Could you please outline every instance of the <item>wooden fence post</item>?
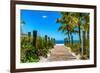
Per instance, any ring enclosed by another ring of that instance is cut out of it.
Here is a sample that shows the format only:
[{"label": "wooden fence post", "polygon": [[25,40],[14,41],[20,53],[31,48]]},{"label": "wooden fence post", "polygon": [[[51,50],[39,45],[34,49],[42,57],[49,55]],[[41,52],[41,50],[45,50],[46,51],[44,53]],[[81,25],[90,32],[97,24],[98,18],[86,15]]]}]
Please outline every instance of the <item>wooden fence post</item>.
[{"label": "wooden fence post", "polygon": [[55,43],[54,38],[51,38],[52,48],[54,48]]},{"label": "wooden fence post", "polygon": [[56,41],[54,37],[53,42],[54,40],[54,46],[56,43]]},{"label": "wooden fence post", "polygon": [[47,35],[45,35],[45,41],[47,44]]},{"label": "wooden fence post", "polygon": [[33,41],[32,42],[34,47],[36,48],[36,43],[37,35],[37,31],[35,29],[33,32]]},{"label": "wooden fence post", "polygon": [[30,41],[31,43],[31,32],[28,32],[29,43]]},{"label": "wooden fence post", "polygon": [[50,37],[48,37],[48,41],[50,41]]},{"label": "wooden fence post", "polygon": [[56,44],[56,39],[54,37],[54,41]]},{"label": "wooden fence post", "polygon": [[48,42],[47,40],[48,45],[46,46],[50,47],[50,37],[48,37]]},{"label": "wooden fence post", "polygon": [[45,46],[47,49],[47,38],[48,38],[46,34],[45,36]]}]

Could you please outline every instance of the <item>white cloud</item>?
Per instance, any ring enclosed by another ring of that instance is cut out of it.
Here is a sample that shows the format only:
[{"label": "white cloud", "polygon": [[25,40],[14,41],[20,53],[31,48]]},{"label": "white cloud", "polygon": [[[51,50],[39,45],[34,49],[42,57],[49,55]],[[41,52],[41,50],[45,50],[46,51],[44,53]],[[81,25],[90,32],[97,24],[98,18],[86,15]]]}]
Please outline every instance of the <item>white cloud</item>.
[{"label": "white cloud", "polygon": [[47,16],[43,15],[42,18],[47,18]]}]

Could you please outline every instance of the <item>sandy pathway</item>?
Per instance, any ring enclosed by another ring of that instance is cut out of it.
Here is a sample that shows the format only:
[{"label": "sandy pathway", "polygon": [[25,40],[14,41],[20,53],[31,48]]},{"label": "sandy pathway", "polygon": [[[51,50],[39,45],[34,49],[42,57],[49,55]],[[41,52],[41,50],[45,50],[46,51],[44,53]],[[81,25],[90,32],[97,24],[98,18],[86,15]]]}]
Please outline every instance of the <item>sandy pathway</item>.
[{"label": "sandy pathway", "polygon": [[48,61],[60,61],[71,60],[76,59],[75,56],[72,55],[67,48],[66,49],[64,45],[56,45],[55,45],[53,50],[52,48],[49,58],[48,56]]}]

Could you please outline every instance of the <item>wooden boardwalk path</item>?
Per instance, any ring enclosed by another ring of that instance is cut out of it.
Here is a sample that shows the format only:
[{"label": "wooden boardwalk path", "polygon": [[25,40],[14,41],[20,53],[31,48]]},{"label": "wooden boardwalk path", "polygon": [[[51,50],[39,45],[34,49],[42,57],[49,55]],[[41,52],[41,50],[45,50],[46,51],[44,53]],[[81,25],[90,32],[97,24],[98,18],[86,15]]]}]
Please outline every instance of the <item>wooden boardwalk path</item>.
[{"label": "wooden boardwalk path", "polygon": [[69,52],[69,50],[63,45],[55,45],[53,50],[52,48],[49,58],[48,56],[48,61],[63,61],[76,59],[76,57],[71,54],[73,53]]}]

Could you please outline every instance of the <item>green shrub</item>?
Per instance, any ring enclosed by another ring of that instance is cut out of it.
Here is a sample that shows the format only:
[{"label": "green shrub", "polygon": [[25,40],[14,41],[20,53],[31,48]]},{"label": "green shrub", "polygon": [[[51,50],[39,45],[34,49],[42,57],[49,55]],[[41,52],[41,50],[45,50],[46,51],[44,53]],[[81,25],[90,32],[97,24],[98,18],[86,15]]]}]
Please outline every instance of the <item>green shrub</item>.
[{"label": "green shrub", "polygon": [[75,53],[76,55],[79,54],[81,55],[80,59],[89,59],[89,50],[90,52],[89,47],[89,39],[87,39],[85,43],[86,43],[86,47],[83,52],[84,52],[83,55],[80,51],[81,45],[80,43],[76,43],[70,44],[72,43],[68,44],[68,43],[64,45],[71,48],[71,51]]},{"label": "green shrub", "polygon": [[21,58],[21,62],[38,62],[39,60],[38,53],[37,55],[37,50],[33,47],[31,46],[30,48],[26,50],[23,57]]},{"label": "green shrub", "polygon": [[40,57],[41,56],[47,57],[47,54],[49,50],[48,51],[48,47],[47,43],[46,43],[44,38],[42,37],[38,37],[36,47],[38,49],[38,53]]},{"label": "green shrub", "polygon": [[21,61],[22,63],[29,62],[35,62],[39,61],[38,52],[37,54],[37,50],[38,49],[34,48],[34,45],[33,47],[31,42],[30,42],[28,37],[24,36],[25,37],[21,37]]},{"label": "green shrub", "polygon": [[54,43],[55,44],[53,39],[50,39],[46,41],[44,37],[38,36],[37,35],[36,43],[36,47],[31,44],[33,43],[32,40],[34,38],[30,37],[29,37],[26,35],[23,36],[22,34],[21,39],[21,61],[22,63],[29,62],[38,62],[39,60],[39,56],[47,57],[47,55],[50,49],[52,49],[54,47]]}]

